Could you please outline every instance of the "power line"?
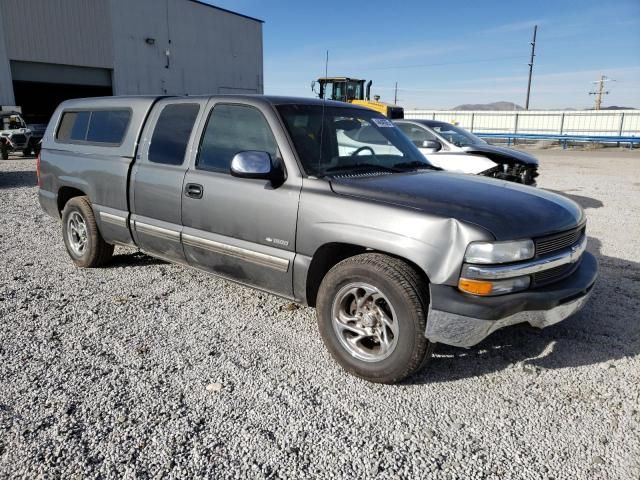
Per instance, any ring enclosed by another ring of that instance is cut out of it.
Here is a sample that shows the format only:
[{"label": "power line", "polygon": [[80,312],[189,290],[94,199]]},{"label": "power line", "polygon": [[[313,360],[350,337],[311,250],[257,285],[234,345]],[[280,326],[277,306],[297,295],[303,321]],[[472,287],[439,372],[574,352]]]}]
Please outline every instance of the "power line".
[{"label": "power line", "polygon": [[394,66],[382,67],[378,67],[364,68],[367,70],[381,70],[402,69],[419,68],[437,66],[460,65],[467,64],[484,63],[521,58],[526,58],[526,56],[520,55],[513,55],[515,56],[494,57],[496,58],[479,59],[463,61],[434,63],[424,64],[406,65]]}]

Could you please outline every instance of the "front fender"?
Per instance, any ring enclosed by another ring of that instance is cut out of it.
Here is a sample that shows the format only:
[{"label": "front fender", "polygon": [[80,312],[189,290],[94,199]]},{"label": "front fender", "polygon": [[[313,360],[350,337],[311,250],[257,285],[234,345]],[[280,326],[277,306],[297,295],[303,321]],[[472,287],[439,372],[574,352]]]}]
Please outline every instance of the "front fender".
[{"label": "front fender", "polygon": [[297,239],[297,251],[306,256],[312,257],[319,248],[328,243],[344,243],[388,253],[408,260],[422,269],[432,283],[441,284],[456,284],[468,242],[482,240],[493,240],[493,236],[483,228],[451,218],[443,218],[412,209],[369,200],[337,195],[321,188],[315,189],[306,188],[301,195]]}]

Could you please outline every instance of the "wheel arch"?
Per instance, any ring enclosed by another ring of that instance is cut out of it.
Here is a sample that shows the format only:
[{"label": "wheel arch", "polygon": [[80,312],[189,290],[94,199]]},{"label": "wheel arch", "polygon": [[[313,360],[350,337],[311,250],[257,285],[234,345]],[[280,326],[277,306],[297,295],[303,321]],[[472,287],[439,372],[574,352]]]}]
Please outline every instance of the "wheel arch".
[{"label": "wheel arch", "polygon": [[57,200],[58,214],[62,217],[62,211],[67,203],[73,198],[80,196],[87,196],[87,194],[82,190],[78,188],[70,186],[63,186],[59,188],[57,195]]},{"label": "wheel arch", "polygon": [[402,260],[409,265],[429,284],[429,277],[426,271],[410,259],[392,252],[365,246],[359,244],[339,242],[332,242],[324,244],[317,248],[313,255],[307,271],[305,289],[306,304],[315,308],[319,288],[322,281],[328,272],[337,264],[345,259],[365,253],[379,253]]}]

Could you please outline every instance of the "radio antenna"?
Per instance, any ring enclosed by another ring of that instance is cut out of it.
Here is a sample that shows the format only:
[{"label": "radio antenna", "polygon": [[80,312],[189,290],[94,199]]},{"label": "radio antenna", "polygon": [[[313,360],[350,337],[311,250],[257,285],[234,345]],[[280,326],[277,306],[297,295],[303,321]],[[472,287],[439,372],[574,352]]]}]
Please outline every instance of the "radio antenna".
[{"label": "radio antenna", "polygon": [[[320,134],[319,149],[320,147],[318,162],[318,166],[317,170],[320,171],[321,161],[322,163],[323,143],[325,118],[325,114],[326,94],[324,90],[321,85],[322,99],[322,108],[321,125]],[[328,76],[328,68],[329,50],[326,50],[325,65],[325,76],[324,74],[325,81]]]},{"label": "radio antenna", "polygon": [[328,74],[328,66],[329,52],[327,49],[326,53],[325,64],[325,78],[327,78]]}]

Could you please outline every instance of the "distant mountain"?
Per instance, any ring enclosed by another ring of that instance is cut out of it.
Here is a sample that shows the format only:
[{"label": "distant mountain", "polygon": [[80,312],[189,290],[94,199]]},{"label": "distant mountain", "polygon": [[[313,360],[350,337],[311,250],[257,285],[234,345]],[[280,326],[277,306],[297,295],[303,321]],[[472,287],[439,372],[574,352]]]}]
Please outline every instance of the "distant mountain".
[{"label": "distant mountain", "polygon": [[602,107],[601,110],[635,110],[634,108],[630,107],[612,106],[605,106],[607,107]]},{"label": "distant mountain", "polygon": [[453,108],[453,110],[458,110],[469,111],[473,110],[486,111],[505,111],[524,110],[523,107],[512,102],[500,101],[499,102],[495,102],[483,104],[465,104],[459,105]]},{"label": "distant mountain", "polygon": [[[525,109],[521,106],[512,102],[501,101],[483,104],[462,104],[452,108],[452,110],[465,111],[524,111]],[[636,110],[632,107],[614,106],[606,106],[601,108],[601,110]],[[551,109],[554,110],[562,110],[566,111],[581,110],[583,109],[569,108],[562,109]],[[592,108],[588,110],[594,110]]]}]

